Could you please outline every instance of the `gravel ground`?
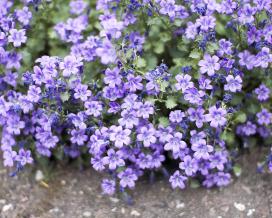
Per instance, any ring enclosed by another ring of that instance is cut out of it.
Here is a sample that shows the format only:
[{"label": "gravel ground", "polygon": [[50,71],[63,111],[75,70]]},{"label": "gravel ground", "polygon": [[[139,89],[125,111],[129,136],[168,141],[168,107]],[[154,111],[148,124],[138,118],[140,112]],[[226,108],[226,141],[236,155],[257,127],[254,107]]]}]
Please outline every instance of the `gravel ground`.
[{"label": "gravel ground", "polygon": [[36,173],[36,180],[35,174],[30,170],[14,178],[9,178],[6,170],[0,167],[0,217],[3,218],[58,218],[63,217],[68,218],[95,217],[100,218],[123,217],[137,217],[152,218],[158,217],[167,218],[171,217],[200,218],[240,218],[244,217],[261,218],[267,218],[272,217],[271,211],[272,207],[272,176],[267,174],[261,175],[256,173],[256,162],[258,158],[255,151],[255,155],[244,156],[242,162],[244,170],[239,178],[234,180],[230,186],[222,189],[214,189],[208,190],[201,188],[193,189],[188,187],[185,191],[172,190],[166,180],[161,180],[151,184],[146,181],[141,181],[132,193],[134,204],[130,206],[126,204],[117,196],[112,197],[102,196],[99,183],[102,176],[90,170],[79,171],[70,166],[57,169],[53,177],[46,183],[36,181],[40,175]]}]

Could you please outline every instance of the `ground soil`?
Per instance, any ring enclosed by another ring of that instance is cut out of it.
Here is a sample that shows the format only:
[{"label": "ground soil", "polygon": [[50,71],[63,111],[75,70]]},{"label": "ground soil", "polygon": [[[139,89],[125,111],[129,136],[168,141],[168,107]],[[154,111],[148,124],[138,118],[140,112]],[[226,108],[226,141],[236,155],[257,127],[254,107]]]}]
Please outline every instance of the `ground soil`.
[{"label": "ground soil", "polygon": [[152,185],[145,179],[138,183],[132,194],[134,205],[129,205],[119,196],[108,197],[101,194],[100,183],[102,176],[91,170],[86,170],[80,171],[69,165],[56,168],[52,177],[45,183],[35,180],[35,172],[39,169],[29,169],[14,178],[9,177],[7,170],[0,166],[0,218],[58,218],[62,217],[69,218],[82,218],[86,217],[109,218],[119,217],[170,218],[180,217],[191,218],[241,218],[245,217],[260,218],[268,218],[272,217],[272,174],[260,174],[256,173],[256,163],[264,156],[257,151],[250,155],[244,155],[240,161],[243,167],[242,173],[240,177],[233,180],[232,184],[225,188],[220,189],[188,188],[185,190],[172,190],[166,180],[162,179],[157,179]]}]

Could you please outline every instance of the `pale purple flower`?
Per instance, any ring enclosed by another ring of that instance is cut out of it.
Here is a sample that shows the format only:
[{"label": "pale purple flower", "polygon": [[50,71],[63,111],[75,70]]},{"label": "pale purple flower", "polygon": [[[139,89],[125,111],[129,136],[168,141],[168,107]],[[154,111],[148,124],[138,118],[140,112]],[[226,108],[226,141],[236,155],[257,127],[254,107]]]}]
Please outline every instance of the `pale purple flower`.
[{"label": "pale purple flower", "polygon": [[85,130],[83,129],[75,130],[74,128],[71,132],[71,136],[72,136],[70,140],[71,140],[71,142],[80,146],[84,145],[84,143],[88,140],[88,136],[86,135],[85,134]]},{"label": "pale purple flower", "polygon": [[95,117],[97,117],[101,115],[103,108],[101,102],[97,101],[88,101],[84,103],[85,108],[87,109],[86,112],[87,115],[91,115]]},{"label": "pale purple flower", "polygon": [[205,96],[205,92],[201,90],[199,90],[196,88],[190,88],[186,90],[185,89],[184,98],[185,100],[192,104],[201,105],[202,105],[203,101],[203,99],[201,99]]},{"label": "pale purple flower", "polygon": [[192,156],[186,155],[183,160],[184,161],[180,162],[179,167],[180,169],[184,170],[186,175],[188,176],[192,176],[197,172],[198,166],[196,159],[192,158],[190,157]]},{"label": "pale purple flower", "polygon": [[124,126],[129,129],[131,129],[134,127],[132,126],[137,126],[139,122],[139,118],[137,118],[136,113],[134,110],[128,110],[130,109],[126,110],[125,110],[121,112],[121,116],[122,116],[118,121],[120,125]]},{"label": "pale purple flower", "polygon": [[246,50],[238,54],[239,59],[240,57],[239,64],[242,66],[246,66],[247,69],[250,70],[254,68],[256,64],[256,57],[249,52],[249,51]]},{"label": "pale purple flower", "polygon": [[5,167],[8,166],[8,167],[12,167],[14,166],[14,162],[17,156],[17,155],[16,151],[10,150],[5,150],[3,153],[3,155],[4,163],[3,163]]},{"label": "pale purple flower", "polygon": [[113,195],[115,193],[116,187],[115,189],[116,184],[114,180],[107,179],[103,179],[102,184],[101,182],[101,187],[103,191],[103,193],[109,195]]},{"label": "pale purple flower", "polygon": [[32,13],[28,10],[28,7],[23,7],[23,9],[19,9],[15,11],[16,16],[19,22],[23,24],[24,26],[28,25],[32,17]]},{"label": "pale purple flower", "polygon": [[266,86],[263,84],[262,84],[257,88],[256,88],[254,92],[258,95],[257,96],[258,100],[263,101],[265,101],[269,99],[270,91],[270,89]]},{"label": "pale purple flower", "polygon": [[21,148],[18,153],[18,154],[15,159],[23,166],[27,164],[28,162],[29,164],[33,163],[33,158],[31,156],[31,151],[29,150],[25,150]]},{"label": "pale purple flower", "polygon": [[30,100],[28,101],[36,103],[40,100],[41,96],[41,91],[40,87],[34,86],[36,85],[31,85],[29,88],[27,95],[27,100]]},{"label": "pale purple flower", "polygon": [[219,59],[218,57],[214,55],[214,56],[211,57],[210,55],[206,53],[204,56],[204,60],[200,60],[198,64],[200,66],[200,70],[201,74],[205,74],[206,72],[209,76],[213,76],[215,73],[216,70],[217,72],[220,68],[220,64],[218,63]]},{"label": "pale purple flower", "polygon": [[200,107],[196,109],[192,108],[190,108],[188,109],[188,113],[190,121],[195,122],[196,122],[196,126],[199,128],[201,128],[202,127],[204,122],[206,122],[205,114],[204,116],[205,110],[202,108]]},{"label": "pale purple flower", "polygon": [[210,164],[211,168],[216,168],[221,171],[225,170],[224,169],[224,164],[227,163],[228,160],[227,159],[226,153],[221,151],[217,151],[212,155],[210,155]]},{"label": "pale purple flower", "polygon": [[116,53],[115,49],[112,44],[109,40],[105,39],[104,41],[103,39],[102,47],[97,48],[96,51],[97,57],[98,55],[101,59],[101,63],[106,65],[111,63],[115,62],[116,58]]},{"label": "pale purple flower", "polygon": [[74,91],[75,89],[74,98],[77,99],[81,99],[82,101],[86,101],[88,98],[89,97],[91,96],[91,92],[92,91],[88,90],[88,86],[87,85],[79,84],[75,87]]},{"label": "pale purple flower", "polygon": [[199,18],[196,21],[196,25],[203,31],[208,31],[209,29],[213,29],[215,27],[216,23],[216,19],[212,16],[203,16]]},{"label": "pale purple flower", "polygon": [[131,74],[130,73],[127,77],[127,81],[128,80],[125,84],[125,88],[129,90],[131,92],[135,92],[137,90],[142,90],[143,88],[143,84],[141,83],[142,79],[142,77],[140,76],[135,76]]},{"label": "pale purple flower", "polygon": [[202,75],[198,81],[199,83],[199,88],[201,89],[208,90],[212,90],[213,88],[213,86],[211,84],[211,80],[207,78],[206,78],[203,76]]},{"label": "pale purple flower", "polygon": [[131,135],[131,130],[127,129],[123,129],[123,127],[121,126],[111,126],[110,130],[111,130],[110,136],[110,140],[113,141],[116,147],[119,148],[123,147],[125,145],[129,145],[131,142],[130,133]]},{"label": "pale purple flower", "polygon": [[165,144],[164,149],[168,151],[171,150],[175,153],[179,152],[182,148],[183,149],[187,147],[186,141],[185,143],[182,139],[183,136],[182,133],[178,132],[174,133],[174,135],[170,134],[167,135],[166,138],[167,143]]},{"label": "pale purple flower", "polygon": [[115,152],[113,149],[109,149],[107,152],[107,156],[103,157],[103,161],[104,165],[109,165],[109,169],[112,170],[114,170],[119,167],[125,166],[125,162],[122,158],[122,152],[120,151]]},{"label": "pale purple flower", "polygon": [[191,148],[194,152],[194,157],[197,159],[201,159],[201,158],[205,159],[209,159],[210,155],[210,153],[214,150],[212,146],[207,144],[205,140],[202,140],[197,143],[198,144],[193,144]]},{"label": "pale purple flower", "polygon": [[198,33],[197,29],[197,25],[192,23],[192,22],[189,21],[187,24],[187,27],[185,31],[185,35],[187,39],[195,39],[195,38]]},{"label": "pale purple flower", "polygon": [[191,82],[191,76],[187,74],[181,74],[183,75],[178,74],[178,76],[177,74],[175,78],[177,81],[176,85],[175,83],[175,88],[178,90],[182,90],[183,93],[186,89],[190,88],[193,88],[194,86],[193,82]]},{"label": "pale purple flower", "polygon": [[129,168],[119,173],[118,174],[118,178],[120,178],[120,184],[123,188],[127,187],[132,188],[135,186],[135,182],[138,178],[137,176],[131,168]]},{"label": "pale purple flower", "polygon": [[25,122],[19,119],[21,118],[17,116],[14,117],[12,116],[8,118],[6,125],[7,125],[6,128],[7,132],[11,134],[18,135],[20,134],[21,130],[21,129],[25,128]]},{"label": "pale purple flower", "polygon": [[269,125],[271,123],[272,115],[267,109],[262,109],[258,114],[257,112],[257,117],[258,121],[257,119],[258,124],[263,125]]},{"label": "pale purple flower", "polygon": [[26,42],[27,38],[25,35],[25,29],[18,30],[16,29],[11,29],[9,32],[10,36],[9,34],[8,41],[14,44],[12,45],[15,47],[19,47],[24,43]]},{"label": "pale purple flower", "polygon": [[115,87],[116,85],[120,85],[122,81],[122,75],[121,77],[119,68],[116,67],[112,69],[107,68],[105,72],[105,75],[104,80],[105,84],[107,84],[111,87]]},{"label": "pale purple flower", "polygon": [[154,114],[154,107],[152,103],[147,101],[145,103],[139,102],[135,104],[134,108],[136,111],[138,117],[142,117],[146,119],[148,119],[151,114]]},{"label": "pale purple flower", "polygon": [[239,75],[234,77],[233,75],[228,75],[226,78],[227,84],[224,85],[224,90],[228,91],[233,92],[241,91],[242,87],[242,80],[240,76]]},{"label": "pale purple flower", "polygon": [[63,62],[62,63],[61,61],[59,66],[62,71],[63,69],[63,75],[64,77],[68,77],[72,74],[75,75],[79,73],[79,69],[82,65],[83,67],[82,59],[74,56],[69,55],[64,58]]},{"label": "pale purple flower", "polygon": [[70,7],[70,13],[74,14],[78,14],[77,15],[82,13],[85,9],[87,7],[87,3],[82,0],[73,0],[75,1],[71,1],[69,5]]},{"label": "pale purple flower", "polygon": [[151,125],[149,125],[148,128],[145,126],[141,127],[139,133],[137,135],[137,139],[138,141],[142,141],[144,145],[144,147],[150,147],[150,143],[151,144],[156,142],[156,138],[155,134],[156,132],[153,126]]},{"label": "pale purple flower", "polygon": [[258,66],[262,68],[266,68],[268,67],[271,62],[272,64],[272,54],[270,53],[270,49],[266,47],[263,47],[261,51],[256,55],[257,60],[256,61],[257,65],[255,66]]},{"label": "pale purple flower", "polygon": [[206,115],[206,119],[209,123],[210,121],[210,126],[215,128],[223,126],[226,124],[227,120],[225,117],[227,113],[225,109],[223,108],[218,108],[215,106],[213,106],[209,108],[209,114]]},{"label": "pale purple flower", "polygon": [[169,120],[174,123],[180,123],[183,119],[185,117],[185,113],[180,110],[174,110],[176,111],[171,111],[169,115]]},{"label": "pale purple flower", "polygon": [[179,171],[177,170],[170,178],[169,180],[171,184],[172,188],[174,188],[174,189],[178,187],[181,189],[184,189],[185,187],[185,183],[184,183],[187,179],[187,177],[181,175]]}]

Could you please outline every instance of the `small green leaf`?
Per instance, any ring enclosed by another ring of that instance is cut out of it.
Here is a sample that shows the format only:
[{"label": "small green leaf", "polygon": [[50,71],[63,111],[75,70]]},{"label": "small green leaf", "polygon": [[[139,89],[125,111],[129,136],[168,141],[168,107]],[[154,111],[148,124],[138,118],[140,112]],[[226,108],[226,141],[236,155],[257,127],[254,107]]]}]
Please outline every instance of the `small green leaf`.
[{"label": "small green leaf", "polygon": [[177,106],[177,101],[175,97],[171,96],[169,96],[166,101],[165,103],[166,107],[166,108],[171,109],[172,109]]},{"label": "small green leaf", "polygon": [[235,123],[242,123],[246,122],[247,118],[246,114],[243,112],[238,112],[236,115],[235,120],[234,118]]},{"label": "small green leaf", "polygon": [[141,58],[138,58],[136,62],[136,66],[139,68],[142,68],[146,66],[146,62],[145,59]]},{"label": "small green leaf", "polygon": [[242,172],[242,170],[240,166],[236,164],[233,168],[234,175],[235,174],[238,178],[241,174]]},{"label": "small green leaf", "polygon": [[200,59],[201,55],[201,52],[197,49],[193,49],[195,50],[192,50],[189,56],[190,57],[194,59]]},{"label": "small green leaf", "polygon": [[200,184],[198,180],[194,179],[193,178],[190,182],[190,186],[191,188],[195,188],[195,189],[200,187]]},{"label": "small green leaf", "polygon": [[159,124],[160,124],[164,127],[170,126],[169,125],[169,121],[167,117],[160,117],[159,120]]},{"label": "small green leaf", "polygon": [[67,92],[63,93],[62,92],[61,96],[60,96],[62,101],[65,102],[69,100],[70,96],[71,95]]}]

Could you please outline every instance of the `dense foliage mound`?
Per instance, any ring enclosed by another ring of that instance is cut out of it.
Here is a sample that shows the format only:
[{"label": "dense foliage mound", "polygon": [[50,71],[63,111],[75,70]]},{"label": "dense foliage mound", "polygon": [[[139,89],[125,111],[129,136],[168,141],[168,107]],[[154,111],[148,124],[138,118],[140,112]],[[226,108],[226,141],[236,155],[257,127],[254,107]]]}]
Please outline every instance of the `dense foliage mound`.
[{"label": "dense foliage mound", "polygon": [[[270,50],[272,46],[272,17],[271,0],[116,0],[99,0],[95,1],[73,0],[24,0],[18,1],[0,0],[0,108],[1,148],[5,167],[13,167],[15,175],[25,166],[34,162],[46,164],[50,161],[76,159],[84,163],[89,163],[96,170],[104,173],[105,178],[102,182],[103,193],[111,194],[120,189],[134,188],[136,181],[144,174],[153,176],[155,172],[169,175],[169,180],[173,188],[185,188],[188,183],[200,182],[205,187],[229,185],[232,173],[239,173],[239,167],[234,163],[240,150],[254,146],[268,146],[272,143],[271,130],[272,115],[271,106],[272,73],[271,69],[272,55]],[[259,170],[272,169],[272,157],[269,153],[259,166]]]}]

